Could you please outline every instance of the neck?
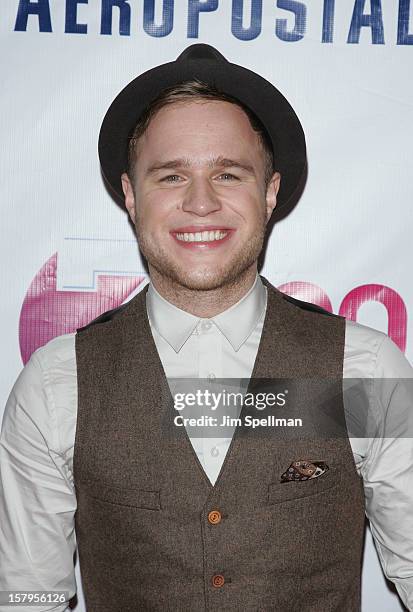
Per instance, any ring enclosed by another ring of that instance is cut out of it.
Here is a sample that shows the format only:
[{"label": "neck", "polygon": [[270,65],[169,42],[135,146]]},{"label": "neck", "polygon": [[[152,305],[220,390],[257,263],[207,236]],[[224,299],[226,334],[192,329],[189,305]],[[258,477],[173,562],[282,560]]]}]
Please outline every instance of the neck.
[{"label": "neck", "polygon": [[204,290],[192,289],[164,276],[150,266],[149,267],[151,281],[154,287],[162,297],[182,310],[199,317],[210,318],[226,310],[239,301],[248,291],[253,286],[257,272],[256,264],[240,275],[234,280],[214,289],[208,289]]}]

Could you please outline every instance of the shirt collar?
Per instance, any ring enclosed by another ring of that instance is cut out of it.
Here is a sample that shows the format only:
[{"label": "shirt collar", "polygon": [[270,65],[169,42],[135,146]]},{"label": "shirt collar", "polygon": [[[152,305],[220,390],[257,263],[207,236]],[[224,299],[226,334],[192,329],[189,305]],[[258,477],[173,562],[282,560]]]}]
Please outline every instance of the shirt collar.
[{"label": "shirt collar", "polygon": [[[261,280],[260,276],[257,274],[253,285],[248,291],[237,303],[210,319],[227,339],[235,351],[239,350],[255,328],[266,307],[266,289]],[[195,329],[202,319],[175,306],[160,295],[150,281],[146,298],[146,306],[150,322],[161,336],[171,345],[177,354]]]}]

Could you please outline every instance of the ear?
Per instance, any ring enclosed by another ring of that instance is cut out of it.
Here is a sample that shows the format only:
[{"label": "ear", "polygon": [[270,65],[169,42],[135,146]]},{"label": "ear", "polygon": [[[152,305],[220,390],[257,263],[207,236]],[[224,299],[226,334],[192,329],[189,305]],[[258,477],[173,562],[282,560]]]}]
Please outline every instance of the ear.
[{"label": "ear", "polygon": [[125,205],[132,220],[135,225],[135,218],[136,214],[135,207],[135,199],[131,182],[126,172],[121,175],[122,188],[125,196]]},{"label": "ear", "polygon": [[277,195],[280,187],[281,177],[280,172],[275,172],[272,177],[267,187],[266,196],[266,219],[267,224],[272,214],[277,202]]}]

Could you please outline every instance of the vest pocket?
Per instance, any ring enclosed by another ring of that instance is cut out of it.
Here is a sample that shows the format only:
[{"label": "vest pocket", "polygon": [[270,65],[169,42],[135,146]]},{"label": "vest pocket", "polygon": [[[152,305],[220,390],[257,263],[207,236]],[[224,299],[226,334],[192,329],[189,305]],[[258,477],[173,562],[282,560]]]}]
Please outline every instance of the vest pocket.
[{"label": "vest pocket", "polygon": [[268,504],[275,504],[319,494],[326,491],[338,485],[340,479],[339,474],[334,468],[330,468],[326,473],[318,477],[304,481],[294,481],[282,483],[280,482],[270,483],[268,486]]},{"label": "vest pocket", "polygon": [[105,485],[107,484],[94,482],[92,483],[82,483],[80,487],[85,495],[104,502],[117,505],[128,506],[148,509],[153,510],[161,510],[160,499],[160,490],[152,490],[136,488],[121,488]]}]

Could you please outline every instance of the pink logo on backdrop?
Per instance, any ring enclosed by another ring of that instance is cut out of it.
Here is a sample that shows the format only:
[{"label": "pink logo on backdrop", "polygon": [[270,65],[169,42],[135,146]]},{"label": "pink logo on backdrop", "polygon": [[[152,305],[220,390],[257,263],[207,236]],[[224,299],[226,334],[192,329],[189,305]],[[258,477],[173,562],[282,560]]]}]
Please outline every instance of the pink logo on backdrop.
[{"label": "pink logo on backdrop", "polygon": [[[89,322],[106,311],[120,306],[135,289],[145,280],[145,276],[99,275],[97,283],[97,290],[89,291],[57,291],[57,252],[42,266],[34,278],[26,294],[21,310],[19,326],[19,335],[20,347],[23,363],[27,362],[32,352],[56,336],[72,332]],[[386,308],[388,319],[388,334],[403,352],[406,347],[407,323],[407,312],[404,302],[398,293],[389,287],[377,284],[368,284],[353,289],[343,298],[338,313],[346,318],[356,321],[359,308],[367,302],[378,302]],[[298,281],[284,284],[278,287],[283,292],[293,297],[319,305],[329,311],[333,312],[331,301],[325,291],[312,283]]]},{"label": "pink logo on backdrop", "polygon": [[26,294],[21,311],[19,325],[19,335],[20,349],[23,363],[27,362],[32,352],[56,336],[72,332],[89,322],[105,311],[115,308],[124,302],[136,287],[145,280],[145,276],[99,275],[96,291],[57,291],[57,252],[42,266],[34,278]]},{"label": "pink logo on backdrop", "polygon": [[[338,314],[350,320],[357,321],[357,315],[359,310],[362,305],[368,302],[376,302],[382,304],[387,311],[388,325],[387,333],[399,348],[404,352],[406,348],[407,336],[407,309],[401,297],[396,291],[389,287],[378,284],[367,284],[352,289],[343,299],[339,308]],[[333,313],[331,302],[329,298],[323,289],[311,283],[298,281],[287,283],[278,287],[281,291],[295,298],[316,304]]]}]

